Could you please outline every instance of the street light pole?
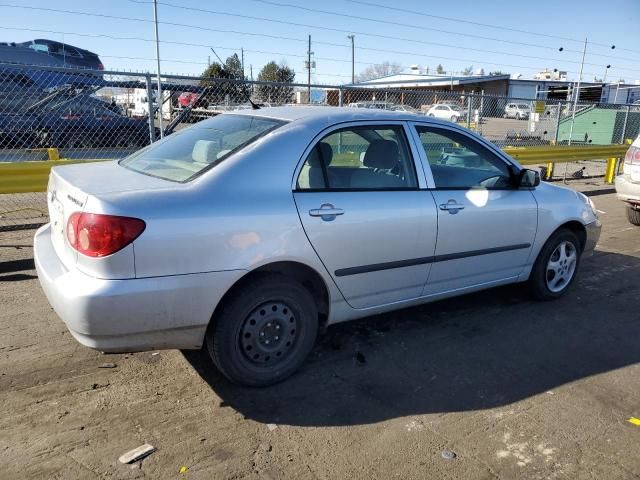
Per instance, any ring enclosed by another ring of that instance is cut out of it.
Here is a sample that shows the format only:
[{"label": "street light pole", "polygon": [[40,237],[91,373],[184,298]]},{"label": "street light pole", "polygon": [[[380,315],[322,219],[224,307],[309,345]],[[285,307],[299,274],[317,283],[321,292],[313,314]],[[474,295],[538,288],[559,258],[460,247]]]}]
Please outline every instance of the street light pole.
[{"label": "street light pole", "polygon": [[352,66],[352,84],[355,84],[355,52],[354,41],[355,35],[352,35],[354,34],[346,36],[351,40],[352,54],[352,62],[351,60]]},{"label": "street light pole", "polygon": [[[160,60],[159,37],[158,25],[157,4],[157,0],[153,0],[154,16],[155,34],[156,50],[157,72],[157,97],[156,102],[158,106],[158,118],[160,133],[160,137],[163,138],[164,134],[163,129],[162,106],[163,105],[161,80],[160,76],[161,72]],[[150,118],[152,113],[153,112],[149,112]]]},{"label": "street light pole", "polygon": [[571,120],[569,137],[568,141],[568,145],[571,145],[574,127],[577,104],[579,98],[580,92],[581,83],[583,74],[584,61],[585,59],[588,40],[586,37],[585,40],[580,70],[577,85],[576,91],[574,97],[574,101],[572,111],[572,120]]}]

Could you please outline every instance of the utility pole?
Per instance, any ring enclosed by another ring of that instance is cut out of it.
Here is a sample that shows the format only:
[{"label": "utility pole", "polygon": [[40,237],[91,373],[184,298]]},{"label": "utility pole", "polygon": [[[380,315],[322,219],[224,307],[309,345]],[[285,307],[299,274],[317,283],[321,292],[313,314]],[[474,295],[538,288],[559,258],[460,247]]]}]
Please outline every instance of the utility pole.
[{"label": "utility pole", "polygon": [[355,35],[352,34],[347,36],[351,41],[352,53],[352,57],[351,61],[352,67],[352,84],[355,84],[355,52],[354,41]]},{"label": "utility pole", "polygon": [[245,75],[244,58],[244,50],[245,49],[241,48],[241,62],[242,76],[242,80],[244,80]]},{"label": "utility pole", "polygon": [[313,52],[311,50],[311,35],[308,35],[308,52],[307,50],[308,58],[307,64],[308,72],[308,102],[310,105],[311,101],[311,56]]},{"label": "utility pole", "polygon": [[[153,0],[155,32],[156,50],[157,72],[157,95],[156,102],[158,106],[158,119],[160,132],[160,136],[162,139],[164,135],[163,128],[162,108],[163,104],[162,92],[161,77],[160,54],[159,43],[159,39],[157,7],[157,0]],[[150,110],[149,114],[151,119],[152,112]]]},{"label": "utility pole", "polygon": [[250,90],[251,92],[251,96],[253,96],[254,88],[253,80],[253,75],[252,64],[250,64],[250,74],[251,86]]}]

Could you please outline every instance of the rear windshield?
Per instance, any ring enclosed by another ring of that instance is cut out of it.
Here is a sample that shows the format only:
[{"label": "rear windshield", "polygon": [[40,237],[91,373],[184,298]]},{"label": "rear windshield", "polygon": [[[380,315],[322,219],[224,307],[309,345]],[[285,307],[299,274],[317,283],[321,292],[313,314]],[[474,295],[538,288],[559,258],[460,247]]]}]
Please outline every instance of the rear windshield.
[{"label": "rear windshield", "polygon": [[122,160],[120,164],[132,170],[155,177],[178,182],[187,182],[262,136],[287,122],[267,118],[238,115],[227,115],[223,114],[194,126],[175,133]]}]

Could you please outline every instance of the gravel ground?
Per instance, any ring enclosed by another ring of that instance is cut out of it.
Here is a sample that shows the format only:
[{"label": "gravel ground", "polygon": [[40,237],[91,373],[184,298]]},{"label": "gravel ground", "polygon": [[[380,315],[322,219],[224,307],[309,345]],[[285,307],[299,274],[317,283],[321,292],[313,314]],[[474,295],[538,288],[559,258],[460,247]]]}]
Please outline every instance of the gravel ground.
[{"label": "gravel ground", "polygon": [[[330,327],[299,374],[268,390],[233,387],[217,375],[205,353],[170,351],[106,355],[87,349],[73,340],[47,303],[30,266],[32,231],[0,233],[0,459],[0,478],[86,479],[171,478],[200,479],[299,478],[322,479],[427,479],[515,479],[621,479],[640,478],[640,428],[627,420],[640,415],[640,314],[637,307],[640,290],[640,230],[626,223],[623,206],[611,194],[594,196],[605,227],[597,253],[583,262],[577,284],[564,299],[540,304],[529,300],[519,285],[502,288]],[[119,464],[119,455],[148,441],[158,450],[133,466]]]}]

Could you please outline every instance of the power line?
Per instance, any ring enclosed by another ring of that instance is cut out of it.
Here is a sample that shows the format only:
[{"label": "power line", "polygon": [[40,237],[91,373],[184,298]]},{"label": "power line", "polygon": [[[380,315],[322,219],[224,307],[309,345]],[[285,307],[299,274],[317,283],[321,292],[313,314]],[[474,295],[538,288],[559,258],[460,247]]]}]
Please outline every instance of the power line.
[{"label": "power line", "polygon": [[[450,48],[477,51],[483,53],[489,53],[520,57],[546,61],[551,61],[563,63],[581,64],[582,62],[560,59],[550,59],[545,57],[517,54],[509,52],[480,49],[469,47],[461,47],[456,45],[418,40],[408,38],[385,35],[366,32],[334,28],[301,23],[242,14],[232,13],[174,4],[166,2],[158,2],[160,4],[168,7],[218,15],[282,24],[335,32],[356,34],[364,36],[402,41],[427,45],[432,45]],[[601,67],[604,65],[589,63],[584,63],[587,65]]]},{"label": "power line", "polygon": [[[409,55],[417,59],[425,58],[443,60],[449,60],[513,68],[535,71],[540,69],[533,67],[529,67],[521,65],[497,63],[457,57],[445,56],[428,55],[418,52],[404,51],[374,48],[368,47],[359,47],[359,50],[370,51],[376,53],[387,53],[399,55]],[[54,34],[95,38],[107,38],[117,40],[153,42],[156,41],[149,38],[137,37],[117,36],[106,34],[92,34],[42,29],[3,27],[0,26],[0,29],[50,33]],[[160,43],[184,46],[190,46],[208,48],[215,48],[235,52],[241,48],[234,45],[234,47],[217,45],[161,40]],[[306,58],[306,55],[288,52],[277,52],[261,50],[245,49],[246,52],[270,55],[283,56],[287,56],[299,58]],[[316,57],[317,60],[337,62],[340,63],[351,63],[351,60],[329,57]],[[148,58],[140,57],[123,57],[101,54],[100,57],[109,58],[138,59],[145,60]],[[197,64],[203,64],[203,62],[193,62],[177,60],[166,60],[174,63]],[[369,66],[378,64],[374,62],[367,62],[357,61],[356,64]],[[585,73],[585,75],[595,75],[590,73]]]},{"label": "power line", "polygon": [[[335,31],[343,33],[351,33],[352,31],[285,21],[216,11],[170,4],[166,2],[159,2],[163,5],[171,7],[242,18],[300,26],[323,30]],[[133,17],[126,17],[71,10],[8,4],[0,4],[0,7],[4,7],[46,11],[53,12],[97,17],[149,23],[153,20]],[[172,22],[158,22],[162,24],[201,30],[228,33],[235,33],[245,35],[251,35],[298,41],[305,41],[296,38],[255,33],[216,29],[189,24],[183,24]],[[460,59],[448,56],[444,57],[425,56],[421,54],[419,56],[462,61],[468,61],[476,63],[535,70],[535,68],[469,59]],[[352,32],[360,35],[381,38],[392,39],[421,44],[435,44],[430,42],[363,32]],[[549,61],[548,58],[513,54],[507,52],[494,52],[477,49],[467,48],[465,50],[473,50],[485,53],[494,53]],[[437,45],[454,48],[461,48],[453,45],[434,43]],[[560,63],[580,63],[571,61],[555,59]],[[332,44],[328,42],[314,42],[346,47],[344,44]],[[388,51],[390,53],[407,54],[410,52]],[[636,70],[615,68],[620,71],[638,71]],[[342,61],[344,60],[324,58],[331,61]],[[385,51],[378,49],[368,49],[372,51]],[[359,47],[359,49],[366,49],[366,47]],[[596,66],[602,66],[595,64],[588,64]]]},{"label": "power line", "polygon": [[[488,40],[503,43],[513,44],[537,48],[541,48],[551,50],[557,50],[557,48],[548,46],[498,38],[440,29],[418,25],[379,19],[350,14],[318,9],[299,5],[268,0],[249,0],[251,1],[274,6],[292,8],[309,12],[367,21],[383,24],[397,26],[425,31],[425,30],[471,38]],[[564,51],[579,52],[581,51],[567,49]]]},{"label": "power line", "polygon": [[[398,7],[393,7],[363,0],[344,0],[347,2],[385,9],[427,17],[463,23],[497,29],[504,30],[557,39],[579,43],[583,43],[583,40],[573,38],[538,32],[529,31],[505,26],[485,23],[469,20],[452,17],[441,16]],[[593,45],[609,48],[612,45],[602,43],[592,42]],[[635,53],[640,53],[634,50],[623,48],[618,49]]]}]

